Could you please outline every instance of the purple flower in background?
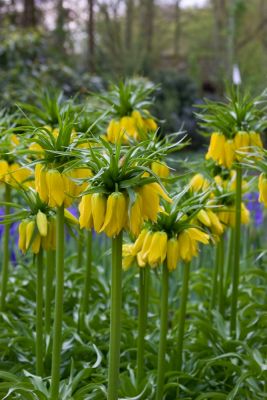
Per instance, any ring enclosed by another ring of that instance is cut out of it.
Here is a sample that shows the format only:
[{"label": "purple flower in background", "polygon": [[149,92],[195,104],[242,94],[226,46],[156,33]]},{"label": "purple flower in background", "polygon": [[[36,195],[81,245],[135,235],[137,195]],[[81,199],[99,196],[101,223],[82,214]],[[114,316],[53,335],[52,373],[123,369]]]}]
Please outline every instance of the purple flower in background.
[{"label": "purple flower in background", "polygon": [[251,192],[253,193],[246,194],[245,198],[246,200],[246,205],[251,214],[252,219],[256,228],[259,228],[263,223],[264,218],[264,214],[263,210],[264,208],[262,204],[258,202],[259,193],[257,192]]},{"label": "purple flower in background", "polygon": [[[11,224],[10,229],[10,238],[9,242],[10,254],[10,259],[11,261],[15,266],[16,262],[16,253],[15,251],[17,246],[18,238],[18,228],[19,222],[14,222],[16,223]],[[0,223],[0,240],[2,245],[4,230],[5,225]],[[5,214],[5,212],[4,208],[0,208],[0,221],[1,223],[2,218]]]}]

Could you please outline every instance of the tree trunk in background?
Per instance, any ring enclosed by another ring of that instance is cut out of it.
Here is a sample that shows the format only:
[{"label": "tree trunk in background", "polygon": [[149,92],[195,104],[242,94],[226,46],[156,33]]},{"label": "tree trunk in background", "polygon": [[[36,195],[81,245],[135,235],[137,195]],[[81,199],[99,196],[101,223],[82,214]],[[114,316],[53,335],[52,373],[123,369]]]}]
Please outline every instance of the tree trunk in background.
[{"label": "tree trunk in background", "polygon": [[94,0],[88,0],[88,60],[89,70],[91,73],[95,72],[95,34],[94,13]]},{"label": "tree trunk in background", "polygon": [[64,55],[65,51],[66,32],[65,30],[65,11],[63,5],[63,0],[57,0],[57,6],[56,32],[56,42],[62,54],[63,53]]},{"label": "tree trunk in background", "polygon": [[214,15],[214,34],[215,44],[215,66],[216,74],[218,89],[219,93],[222,93],[224,88],[224,81],[227,75],[229,76],[228,63],[227,61],[229,57],[227,50],[228,45],[229,47],[229,41],[227,41],[228,25],[228,0],[212,0],[213,9]]},{"label": "tree trunk in background", "polygon": [[141,19],[140,40],[140,44],[143,51],[143,69],[145,74],[149,74],[151,69],[153,57],[153,43],[154,29],[155,9],[155,5],[154,0],[140,0]]},{"label": "tree trunk in background", "polygon": [[176,0],[175,5],[175,20],[174,39],[174,51],[175,61],[177,65],[179,61],[180,46],[181,26],[181,22],[180,18],[181,14],[180,6],[181,0]]},{"label": "tree trunk in background", "polygon": [[36,26],[36,14],[35,1],[33,0],[24,0],[23,3],[23,26],[26,27],[32,27]]},{"label": "tree trunk in background", "polygon": [[134,6],[134,0],[126,0],[126,19],[125,38],[125,46],[127,53],[131,53],[132,48],[133,36],[133,32]]}]

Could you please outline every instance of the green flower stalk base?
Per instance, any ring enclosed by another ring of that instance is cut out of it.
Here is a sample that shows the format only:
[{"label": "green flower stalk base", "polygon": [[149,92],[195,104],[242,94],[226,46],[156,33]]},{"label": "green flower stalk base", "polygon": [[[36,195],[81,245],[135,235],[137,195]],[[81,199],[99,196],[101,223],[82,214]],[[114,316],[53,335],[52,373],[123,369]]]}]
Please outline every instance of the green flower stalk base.
[{"label": "green flower stalk base", "polygon": [[220,242],[218,243],[219,249],[219,276],[218,285],[219,283],[218,292],[219,301],[218,303],[219,313],[220,311],[221,315],[224,315],[224,237],[223,235],[220,239]]},{"label": "green flower stalk base", "polygon": [[238,292],[239,281],[240,269],[240,248],[241,226],[241,213],[242,191],[242,169],[240,164],[236,168],[236,199],[235,218],[234,241],[234,261],[232,273],[232,289],[231,308],[230,329],[232,337],[235,338],[236,334],[237,314]]},{"label": "green flower stalk base", "polygon": [[46,272],[45,279],[45,329],[46,335],[50,335],[51,325],[51,311],[53,292],[54,271],[55,269],[55,252],[51,250],[50,249],[47,253],[46,264],[46,269],[45,267]]},{"label": "green flower stalk base", "polygon": [[[6,303],[7,285],[8,281],[8,277],[9,257],[10,259],[9,251],[10,229],[10,224],[6,224],[4,227],[3,244],[3,257],[1,287],[0,309],[0,311],[4,311],[5,309]],[[10,186],[6,184],[5,187],[5,202],[9,203],[11,200],[11,188]],[[5,209],[5,215],[8,215],[10,212],[10,206],[6,204]]]},{"label": "green flower stalk base", "polygon": [[162,274],[162,282],[161,305],[160,312],[161,310],[160,323],[160,337],[158,358],[157,373],[156,399],[157,400],[162,400],[163,398],[164,385],[165,369],[165,360],[167,339],[168,323],[168,302],[169,272],[167,267],[164,263]]},{"label": "green flower stalk base", "polygon": [[219,266],[220,258],[220,252],[219,243],[216,244],[215,253],[215,266],[213,274],[213,279],[211,296],[211,300],[210,307],[212,311],[215,308],[217,301],[218,281]]},{"label": "green flower stalk base", "polygon": [[53,331],[52,366],[51,383],[51,387],[50,400],[59,400],[60,369],[61,352],[62,342],[62,327],[63,305],[64,279],[64,206],[62,206],[57,209],[56,236],[56,281],[55,304],[55,311]]},{"label": "green flower stalk base", "polygon": [[111,301],[110,324],[110,339],[109,354],[108,377],[108,391],[107,400],[118,400],[119,375],[120,355],[121,320],[122,289],[122,231],[120,234],[112,239],[112,266],[111,289]]},{"label": "green flower stalk base", "polygon": [[178,371],[182,371],[182,356],[183,352],[184,334],[185,324],[186,312],[188,296],[189,286],[190,268],[190,264],[188,261],[184,266],[183,282],[182,289],[179,318],[178,333],[178,341],[177,362],[177,367]]},{"label": "green flower stalk base", "polygon": [[145,343],[145,336],[147,324],[148,301],[149,279],[149,268],[147,266],[143,268],[139,268],[139,296],[138,319],[138,327],[137,350],[137,380],[139,387],[144,377]]},{"label": "green flower stalk base", "polygon": [[83,313],[86,314],[88,313],[89,309],[90,288],[91,284],[92,261],[92,231],[88,230],[87,234],[86,253],[86,263],[85,278],[84,291],[83,295],[81,308]]},{"label": "green flower stalk base", "polygon": [[44,345],[43,336],[43,253],[42,248],[39,253],[35,256],[36,258],[37,276],[36,299],[36,374],[39,376],[43,376],[44,371],[43,356],[43,349]]}]

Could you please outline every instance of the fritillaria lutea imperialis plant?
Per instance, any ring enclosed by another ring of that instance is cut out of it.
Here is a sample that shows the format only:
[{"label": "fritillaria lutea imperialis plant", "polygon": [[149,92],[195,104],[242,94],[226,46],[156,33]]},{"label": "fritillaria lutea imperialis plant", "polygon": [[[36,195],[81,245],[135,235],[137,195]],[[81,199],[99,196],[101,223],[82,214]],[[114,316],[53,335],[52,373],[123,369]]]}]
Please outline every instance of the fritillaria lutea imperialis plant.
[{"label": "fritillaria lutea imperialis plant", "polygon": [[260,134],[266,125],[265,113],[266,111],[266,94],[253,98],[248,94],[243,94],[239,88],[231,88],[225,102],[217,102],[207,101],[202,107],[202,114],[198,114],[203,128],[212,131],[210,143],[205,159],[211,159],[219,165],[228,169],[233,168],[236,172],[235,218],[234,235],[234,247],[232,275],[232,287],[231,310],[230,328],[232,336],[236,337],[237,315],[238,289],[240,270],[240,241],[242,206],[242,159],[246,154],[255,152],[255,149],[262,148],[262,143]]},{"label": "fritillaria lutea imperialis plant", "polygon": [[158,214],[161,209],[160,204],[162,198],[167,202],[172,202],[159,180],[149,167],[154,161],[161,157],[169,151],[183,147],[183,143],[171,143],[167,142],[156,149],[152,146],[150,139],[131,146],[124,145],[119,141],[112,145],[100,137],[89,150],[84,149],[76,155],[84,165],[85,163],[92,173],[87,190],[83,194],[79,207],[80,217],[79,216],[80,227],[89,230],[93,229],[98,233],[104,233],[112,239],[112,267],[111,290],[110,338],[109,355],[108,378],[108,391],[107,396],[109,400],[114,400],[118,398],[120,348],[122,277],[122,243],[123,231],[129,232],[135,237],[139,235],[146,220],[154,224],[157,220]]},{"label": "fritillaria lutea imperialis plant", "polygon": [[[16,188],[19,185],[31,186],[32,182],[31,178],[32,172],[28,167],[22,167],[21,163],[22,161],[19,155],[20,150],[23,146],[19,137],[20,136],[14,134],[14,130],[12,124],[12,118],[3,116],[1,132],[0,147],[0,183],[4,186],[5,214],[8,215],[10,211],[10,205],[12,194],[12,188]],[[6,302],[9,260],[10,262],[9,248],[10,226],[9,224],[5,224],[4,230],[3,251],[3,261],[1,277],[1,286],[0,309],[4,312]]]},{"label": "fritillaria lutea imperialis plant", "polygon": [[81,177],[90,176],[91,172],[85,168],[73,169],[69,167],[73,159],[72,150],[79,145],[79,138],[75,131],[75,119],[71,110],[66,109],[64,113],[58,115],[59,125],[57,130],[52,130],[48,127],[34,128],[33,132],[35,133],[34,141],[42,152],[42,156],[35,160],[35,181],[36,189],[42,202],[46,204],[50,207],[56,209],[56,278],[55,311],[53,333],[52,367],[51,378],[51,399],[58,399],[59,394],[60,368],[62,333],[63,300],[64,278],[64,208],[70,206],[74,200],[84,188],[83,183],[79,183],[74,180]]},{"label": "fritillaria lutea imperialis plant", "polygon": [[[184,270],[179,315],[177,355],[177,370],[182,371],[183,344],[190,269],[191,258],[198,256],[200,244],[208,245],[212,236],[213,228],[209,229],[202,227],[198,220],[200,214],[207,216],[215,215],[207,204],[208,192],[196,194],[190,190],[190,186],[186,185],[184,189],[177,187],[176,194],[172,196],[174,202],[170,203],[164,202],[155,222],[147,221],[134,243],[125,244],[123,250],[123,268],[127,269],[135,263],[139,268],[140,273],[138,349],[137,358],[137,374],[139,385],[144,377],[145,364],[144,353],[147,316],[147,290],[149,269],[161,268],[162,277],[161,288],[161,299],[160,310],[161,314],[160,325],[160,339],[158,357],[156,392],[156,399],[159,400],[163,398],[164,389],[166,345],[168,330],[168,295],[169,273],[175,270],[181,261],[184,266]],[[215,231],[222,229],[219,220],[215,217],[214,227]]]},{"label": "fritillaria lutea imperialis plant", "polygon": [[[46,307],[51,311],[51,299],[50,294],[52,285],[46,286],[46,299],[43,298],[43,290],[44,284],[43,280],[44,268],[44,253],[56,250],[56,214],[55,210],[47,205],[46,203],[42,202],[37,192],[31,188],[26,188],[20,185],[15,189],[20,196],[22,204],[10,203],[10,207],[16,211],[10,214],[6,214],[1,222],[9,225],[15,222],[20,222],[18,226],[18,248],[23,254],[28,253],[33,254],[33,258],[37,273],[36,289],[36,373],[39,377],[44,375],[44,356],[43,352],[44,344],[44,328],[43,310],[44,302]],[[68,210],[64,210],[64,215],[67,225],[79,222]],[[51,316],[46,313],[45,318],[49,318],[49,322],[45,321],[45,327],[50,321]]]}]

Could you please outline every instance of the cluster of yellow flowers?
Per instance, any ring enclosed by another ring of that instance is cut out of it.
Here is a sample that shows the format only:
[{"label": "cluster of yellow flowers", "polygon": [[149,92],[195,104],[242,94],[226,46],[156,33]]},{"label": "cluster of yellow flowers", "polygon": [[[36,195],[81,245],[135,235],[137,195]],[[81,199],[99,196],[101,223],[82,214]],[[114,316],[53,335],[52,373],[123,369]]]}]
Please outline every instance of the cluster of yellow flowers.
[{"label": "cluster of yellow flowers", "polygon": [[129,141],[129,138],[132,138],[136,140],[140,140],[140,132],[146,133],[150,131],[154,132],[157,128],[157,125],[153,118],[151,118],[147,112],[147,118],[143,118],[140,112],[136,110],[131,112],[131,116],[123,116],[120,120],[112,119],[109,124],[107,130],[107,140],[112,143],[115,143],[121,140],[126,143]]},{"label": "cluster of yellow flowers", "polygon": [[197,228],[191,227],[183,230],[175,237],[168,238],[166,231],[158,231],[154,232],[147,229],[143,229],[134,244],[128,244],[123,246],[123,265],[124,269],[128,269],[132,264],[136,260],[139,267],[144,267],[148,264],[153,268],[159,266],[165,261],[169,271],[173,271],[177,266],[179,259],[189,262],[192,258],[198,254],[198,243],[209,244],[209,235]]},{"label": "cluster of yellow flowers", "polygon": [[212,133],[209,147],[208,151],[206,155],[206,159],[212,159],[220,165],[230,169],[232,165],[235,160],[241,157],[241,154],[235,153],[239,151],[242,152],[246,151],[247,153],[254,146],[261,148],[263,147],[261,139],[260,134],[255,132],[250,132],[240,131],[235,134],[233,139],[226,138],[224,134],[217,132]]},{"label": "cluster of yellow flowers", "polygon": [[[224,227],[220,220],[219,216],[209,208],[205,208],[207,209],[202,209],[197,213],[196,218],[196,222],[203,224],[206,227],[210,229],[211,233],[215,234],[216,235],[221,235],[224,231]],[[207,206],[209,205],[208,203]]]},{"label": "cluster of yellow flowers", "polygon": [[36,254],[39,253],[41,246],[46,250],[55,250],[56,246],[56,223],[55,218],[52,217],[48,219],[45,213],[39,210],[35,218],[30,220],[26,219],[21,222],[19,226],[19,238],[18,247],[24,254],[27,250],[31,249],[32,253]]},{"label": "cluster of yellow flowers", "polygon": [[91,176],[91,170],[84,168],[76,169],[69,171],[61,173],[56,169],[48,169],[41,164],[37,164],[35,170],[35,180],[36,190],[39,195],[41,200],[46,203],[51,207],[60,207],[63,203],[65,207],[69,207],[72,203],[75,197],[77,197],[87,186],[86,182],[79,185],[73,180],[77,179],[86,178]]},{"label": "cluster of yellow flowers", "polygon": [[138,235],[145,220],[156,221],[158,212],[160,211],[160,196],[171,203],[171,199],[166,194],[158,183],[155,182],[141,186],[135,190],[136,198],[128,213],[129,198],[126,192],[114,192],[107,196],[102,193],[97,193],[84,195],[79,205],[80,216],[79,220],[81,228],[92,229],[99,233],[104,231],[110,237],[118,235],[124,228],[130,230],[134,235]]},{"label": "cluster of yellow flowers", "polygon": [[[236,218],[235,215],[235,206],[234,204],[232,205],[225,205],[221,208],[220,208],[218,212],[218,216],[221,222],[226,226],[235,227]],[[243,202],[241,204],[241,224],[248,224],[250,219],[250,213]]]}]

